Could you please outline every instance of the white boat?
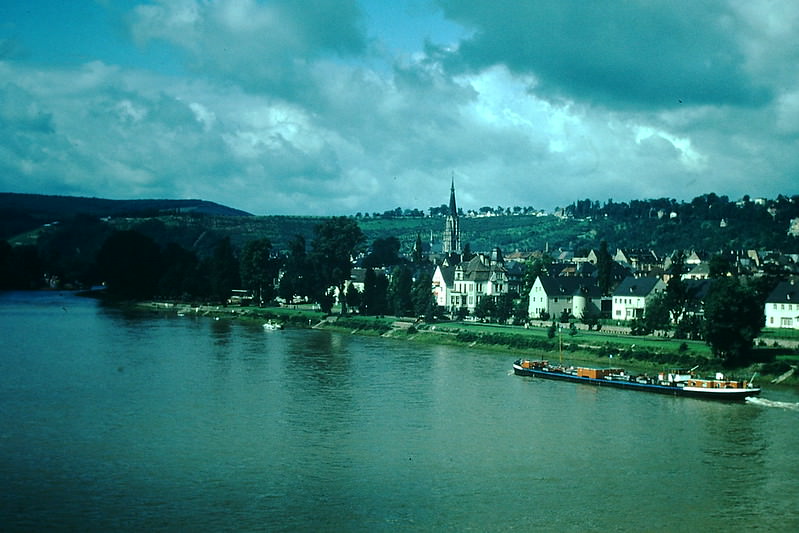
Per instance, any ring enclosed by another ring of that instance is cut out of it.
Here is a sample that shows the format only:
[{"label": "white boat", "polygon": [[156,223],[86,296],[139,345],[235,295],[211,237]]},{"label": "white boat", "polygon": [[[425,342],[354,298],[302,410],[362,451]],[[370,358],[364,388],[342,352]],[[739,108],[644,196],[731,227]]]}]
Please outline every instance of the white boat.
[{"label": "white boat", "polygon": [[267,331],[275,330],[279,330],[283,329],[283,328],[282,324],[271,321],[264,323],[263,326],[264,330],[269,330]]}]

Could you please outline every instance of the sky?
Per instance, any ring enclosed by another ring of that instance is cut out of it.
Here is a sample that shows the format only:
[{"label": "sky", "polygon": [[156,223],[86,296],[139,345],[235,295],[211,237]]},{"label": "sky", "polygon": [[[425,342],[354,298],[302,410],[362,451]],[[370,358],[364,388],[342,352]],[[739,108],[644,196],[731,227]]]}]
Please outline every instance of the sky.
[{"label": "sky", "polygon": [[685,201],[709,192],[735,199],[797,194],[799,171],[799,2],[788,0],[590,0],[269,0],[33,0],[0,3],[0,191],[114,198],[193,198],[213,201],[259,215],[346,215],[447,205],[453,179],[460,208],[531,206],[548,211],[580,199],[624,201],[665,197]]}]

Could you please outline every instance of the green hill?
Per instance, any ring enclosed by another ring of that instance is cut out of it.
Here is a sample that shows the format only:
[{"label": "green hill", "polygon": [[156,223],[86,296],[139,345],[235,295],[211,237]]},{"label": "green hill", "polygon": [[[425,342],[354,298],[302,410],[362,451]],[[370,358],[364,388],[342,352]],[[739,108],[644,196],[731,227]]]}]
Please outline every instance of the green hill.
[{"label": "green hill", "polygon": [[[680,248],[713,252],[736,249],[778,250],[796,253],[799,249],[799,240],[788,232],[792,220],[799,217],[799,197],[783,197],[765,202],[734,202],[706,194],[690,203],[665,202],[661,200],[636,201],[629,204],[599,203],[578,203],[566,209],[566,217],[526,215],[461,216],[462,243],[468,243],[473,251],[488,251],[497,246],[505,252],[550,249],[591,250],[604,240],[613,248],[647,248],[664,255]],[[172,241],[205,257],[221,238],[229,237],[234,247],[240,249],[249,241],[268,237],[276,250],[284,250],[295,235],[302,235],[310,244],[314,228],[323,218],[306,216],[253,216],[241,211],[202,200],[117,200],[0,193],[0,238],[15,244],[34,244],[40,235],[56,231],[47,223],[75,220],[80,215],[104,219],[111,229],[136,229],[164,245]],[[424,242],[440,241],[445,219],[441,216],[369,216],[356,217],[369,245],[377,238],[396,237],[402,244],[402,252],[409,253],[418,234]],[[75,231],[80,231],[80,220]]]},{"label": "green hill", "polygon": [[5,239],[32,230],[45,224],[72,218],[78,215],[87,215],[99,218],[110,217],[155,217],[167,213],[190,215],[207,215],[231,217],[251,216],[249,213],[204,200],[186,199],[177,200],[155,199],[127,200],[115,200],[96,198],[31,194],[0,193],[0,239]]}]

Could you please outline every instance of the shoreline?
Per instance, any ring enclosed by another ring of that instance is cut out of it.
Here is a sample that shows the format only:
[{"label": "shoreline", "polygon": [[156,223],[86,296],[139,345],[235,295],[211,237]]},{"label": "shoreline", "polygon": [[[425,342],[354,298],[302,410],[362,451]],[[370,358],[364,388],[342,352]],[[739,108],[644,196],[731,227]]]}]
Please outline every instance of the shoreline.
[{"label": "shoreline", "polygon": [[[279,321],[288,328],[305,329],[324,329],[345,334],[372,336],[430,344],[443,344],[507,354],[511,357],[546,358],[552,359],[560,357],[571,362],[601,366],[622,366],[633,371],[653,371],[683,366],[688,368],[698,361],[709,371],[719,367],[711,359],[693,354],[689,364],[684,353],[663,350],[642,352],[658,360],[636,358],[634,352],[627,347],[613,343],[614,337],[581,338],[579,344],[573,339],[563,339],[562,353],[558,349],[558,338],[542,340],[540,333],[519,326],[511,327],[498,326],[491,328],[484,324],[476,325],[453,322],[425,323],[411,318],[347,316],[327,315],[307,304],[290,307],[247,307],[147,301],[149,302],[117,302],[119,307],[154,313],[173,313],[177,316],[199,316],[217,319],[260,321]],[[771,383],[783,375],[762,372],[763,363],[755,363],[749,367],[733,370],[733,374],[750,377],[757,370],[762,386],[798,391],[799,387],[799,370],[779,383]],[[616,357],[611,358],[603,353],[616,351]],[[487,332],[480,329],[497,329]],[[648,339],[635,337],[641,341]],[[603,339],[605,344],[598,344]]]}]

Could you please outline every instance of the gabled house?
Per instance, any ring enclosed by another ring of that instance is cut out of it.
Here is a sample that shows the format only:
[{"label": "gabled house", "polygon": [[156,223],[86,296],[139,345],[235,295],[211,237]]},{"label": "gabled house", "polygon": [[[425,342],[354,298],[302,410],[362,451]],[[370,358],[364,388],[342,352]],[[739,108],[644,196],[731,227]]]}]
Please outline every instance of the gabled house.
[{"label": "gabled house", "polygon": [[617,249],[616,253],[612,259],[636,272],[651,272],[654,268],[662,266],[662,262],[652,250],[631,250]]},{"label": "gabled house", "polygon": [[782,328],[799,329],[799,289],[793,279],[790,281],[785,281],[778,284],[768,297],[766,301],[764,311],[766,319],[765,326],[771,328]]},{"label": "gabled house", "polygon": [[647,303],[650,300],[656,295],[665,291],[667,286],[661,278],[651,277],[627,277],[619,285],[613,293],[612,308],[612,318],[618,320],[631,320],[643,317]]},{"label": "gabled house", "polygon": [[509,293],[509,283],[508,274],[501,252],[496,248],[490,255],[478,254],[468,261],[454,266],[441,265],[437,266],[433,276],[433,291],[437,304],[451,312],[464,308],[470,312],[474,311],[479,302],[486,297],[495,297]]},{"label": "gabled house", "polygon": [[684,280],[702,280],[710,278],[710,262],[701,262],[694,265],[687,265],[687,271],[680,277]]},{"label": "gabled house", "polygon": [[442,264],[436,266],[432,279],[432,290],[437,306],[444,308],[449,310],[453,308],[460,307],[460,300],[455,298],[454,289],[454,281],[455,265]]},{"label": "gabled house", "polygon": [[601,292],[594,278],[567,277],[561,276],[538,276],[535,281],[529,293],[528,308],[528,316],[533,319],[538,319],[545,315],[556,320],[565,310],[577,318],[582,318],[587,310],[598,314],[601,308]]}]

